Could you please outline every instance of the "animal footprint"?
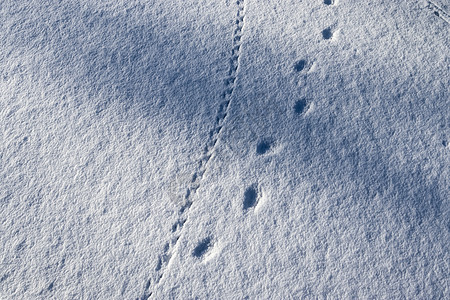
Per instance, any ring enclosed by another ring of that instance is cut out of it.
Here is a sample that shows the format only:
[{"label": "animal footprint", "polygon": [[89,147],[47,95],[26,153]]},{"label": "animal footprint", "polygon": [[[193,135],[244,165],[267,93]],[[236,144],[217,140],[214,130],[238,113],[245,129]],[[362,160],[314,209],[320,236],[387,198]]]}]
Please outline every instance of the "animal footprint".
[{"label": "animal footprint", "polygon": [[324,0],[324,4],[327,5],[333,5],[337,4],[337,2],[336,4],[337,0]]},{"label": "animal footprint", "polygon": [[323,39],[328,40],[332,38],[333,37],[333,33],[331,28],[329,27],[327,28],[322,31],[322,35]]},{"label": "animal footprint", "polygon": [[193,251],[192,255],[195,257],[199,258],[205,255],[212,246],[213,246],[212,239],[211,237],[207,237],[198,243],[198,244]]},{"label": "animal footprint", "polygon": [[256,151],[257,154],[260,155],[266,154],[268,152],[273,148],[273,141],[269,140],[262,140],[257,144]]},{"label": "animal footprint", "polygon": [[258,192],[255,185],[248,187],[244,193],[243,209],[246,210],[257,205],[258,199]]},{"label": "animal footprint", "polygon": [[297,61],[294,66],[294,70],[297,72],[301,72],[302,71],[305,69],[307,63],[306,60],[302,60],[304,59]]},{"label": "animal footprint", "polygon": [[310,62],[304,59],[303,59],[296,61],[293,67],[295,72],[300,73],[305,73],[309,71],[312,67],[313,66],[313,62]]},{"label": "animal footprint", "polygon": [[301,114],[307,111],[309,107],[309,105],[305,98],[299,100],[295,103],[294,108],[295,113],[300,114]]}]

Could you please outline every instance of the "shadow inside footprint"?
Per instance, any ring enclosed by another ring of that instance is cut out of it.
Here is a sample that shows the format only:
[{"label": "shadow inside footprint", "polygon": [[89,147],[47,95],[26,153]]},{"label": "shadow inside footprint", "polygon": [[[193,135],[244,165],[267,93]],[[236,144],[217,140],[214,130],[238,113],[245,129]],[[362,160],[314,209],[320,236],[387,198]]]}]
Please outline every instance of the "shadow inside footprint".
[{"label": "shadow inside footprint", "polygon": [[244,199],[243,206],[244,210],[246,210],[256,205],[258,196],[258,193],[254,185],[250,187],[245,190],[244,195]]},{"label": "shadow inside footprint", "polygon": [[262,155],[266,153],[270,150],[272,146],[272,142],[265,140],[258,142],[256,150],[257,154]]},{"label": "shadow inside footprint", "polygon": [[294,108],[295,113],[300,114],[302,114],[307,108],[308,104],[306,100],[307,99],[302,99],[300,100],[299,100],[295,103]]},{"label": "shadow inside footprint", "polygon": [[200,257],[204,255],[212,245],[212,241],[211,237],[207,237],[200,242],[199,243],[196,247],[193,252],[193,256],[196,257]]},{"label": "shadow inside footprint", "polygon": [[323,30],[322,33],[323,39],[327,40],[332,38],[333,34],[331,28],[327,28]]},{"label": "shadow inside footprint", "polygon": [[297,72],[300,72],[304,70],[306,66],[307,63],[306,60],[300,60],[296,62],[294,66],[294,70]]}]

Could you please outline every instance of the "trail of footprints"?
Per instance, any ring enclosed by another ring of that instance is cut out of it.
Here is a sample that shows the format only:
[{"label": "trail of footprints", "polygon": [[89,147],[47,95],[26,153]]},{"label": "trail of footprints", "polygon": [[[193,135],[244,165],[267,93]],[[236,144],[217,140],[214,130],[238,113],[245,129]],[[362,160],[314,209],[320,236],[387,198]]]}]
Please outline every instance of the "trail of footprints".
[{"label": "trail of footprints", "polygon": [[[259,203],[261,197],[261,193],[260,189],[257,184],[253,184],[246,189],[244,193],[243,198],[242,208],[245,213],[256,207]],[[197,245],[192,252],[192,256],[198,259],[201,259],[211,252],[214,247],[214,239],[211,235],[197,242]]]},{"label": "trail of footprints", "polygon": [[[180,237],[182,229],[187,220],[187,214],[192,205],[192,199],[199,187],[204,174],[207,168],[207,165],[214,151],[221,131],[228,113],[236,83],[239,67],[239,60],[242,42],[242,38],[245,16],[245,0],[236,0],[237,12],[234,24],[232,42],[232,46],[227,75],[224,81],[224,90],[221,96],[222,101],[219,106],[215,120],[214,127],[209,133],[209,137],[203,150],[202,157],[199,159],[197,169],[193,174],[191,180],[184,197],[184,202],[180,207],[178,219],[172,226],[171,231],[172,236],[169,242],[164,245],[163,252],[160,256],[155,270],[157,274],[156,280],[149,279],[146,283],[144,294],[140,299],[148,299],[152,296],[151,286],[157,286],[164,276]],[[212,237],[207,237],[198,243],[192,254],[195,257],[203,257],[214,244]]]},{"label": "trail of footprints", "polygon": [[[301,74],[305,74],[309,72],[313,65],[313,63],[305,59],[300,59],[294,63],[293,68],[294,72]],[[293,106],[294,113],[298,115],[304,115],[309,109],[311,103],[304,97],[295,102]],[[332,40],[335,35],[335,26],[329,26],[322,30],[321,35],[323,40]],[[323,0],[323,4],[327,6],[334,6],[338,4],[338,0]]]},{"label": "trail of footprints", "polygon": [[[214,151],[221,131],[227,116],[235,87],[239,68],[239,63],[242,41],[242,35],[245,17],[245,11],[244,0],[236,0],[237,12],[234,24],[234,28],[232,42],[232,46],[227,75],[224,81],[224,90],[221,96],[222,101],[219,106],[215,120],[214,127],[209,133],[209,138],[203,150],[202,156],[198,163],[197,170],[193,173],[191,181],[184,197],[184,202],[179,211],[179,216],[177,221],[173,225],[171,229],[172,237],[170,241],[165,244],[163,253],[160,257],[156,269],[158,276],[157,280],[153,282],[154,286],[160,282],[164,275],[178,241],[181,235],[181,231],[187,220],[187,213],[192,205],[192,198],[198,189],[210,159]],[[261,188],[256,184],[252,184],[245,189],[242,198],[242,209],[245,214],[259,205],[261,197]],[[213,236],[207,236],[199,241],[192,251],[193,258],[201,259],[207,255],[215,246],[215,241]],[[263,156],[270,154],[275,145],[275,141],[270,138],[263,138],[257,144],[255,150],[256,155]],[[294,114],[301,116],[307,112],[311,103],[305,98],[301,98],[294,103],[293,108]],[[312,63],[305,59],[300,59],[293,64],[294,73],[305,74],[312,68]],[[428,0],[429,5],[429,9],[433,10],[435,15],[441,18],[448,23],[449,15],[433,2]],[[323,40],[329,40],[333,39],[335,31],[334,27],[330,26],[322,30],[321,35]],[[149,290],[152,283],[150,280],[146,283],[145,290],[145,295],[140,299],[148,299],[152,294]],[[339,0],[323,0],[323,4],[327,6],[332,6],[337,5]],[[447,146],[447,141],[444,141],[442,145]]]},{"label": "trail of footprints", "polygon": [[[157,286],[163,277],[172,257],[175,248],[180,238],[182,229],[187,220],[187,214],[192,204],[192,199],[199,187],[209,161],[213,153],[228,113],[234,90],[236,86],[236,82],[239,69],[239,62],[242,43],[242,38],[245,16],[245,11],[244,0],[236,0],[237,12],[234,25],[232,42],[232,46],[227,75],[224,81],[224,88],[223,92],[220,96],[222,100],[218,109],[213,129],[209,133],[209,138],[203,150],[202,156],[198,163],[197,169],[193,174],[191,180],[184,197],[184,202],[180,207],[178,220],[173,224],[171,230],[172,238],[165,244],[162,255],[160,256],[156,267],[157,279],[152,281],[150,278],[146,283],[144,295],[140,299],[147,299],[153,294],[150,290],[151,286]],[[242,199],[242,209],[244,213],[248,212],[257,206],[261,197],[261,191],[258,184],[253,184],[245,189]],[[214,237],[209,236],[199,241],[192,252],[192,256],[199,259],[203,257],[214,248]],[[276,142],[270,138],[264,138],[258,142],[255,149],[256,155],[263,156],[270,154]],[[303,115],[308,111],[310,104],[306,97],[295,102],[293,109],[294,113],[298,115]],[[300,59],[294,63],[293,68],[296,73],[303,74],[310,70],[312,63],[304,59]],[[322,37],[325,41],[333,38],[333,27],[327,27],[322,32]],[[323,4],[329,6],[336,5],[338,0],[324,0]]]},{"label": "trail of footprints", "polygon": [[427,8],[431,10],[435,16],[439,17],[447,23],[450,24],[450,15],[446,12],[438,5],[432,1],[427,1],[428,3]]},{"label": "trail of footprints", "polygon": [[[230,63],[229,78],[225,81],[226,91],[221,97],[226,100],[220,107],[218,117],[223,115],[222,119],[217,118],[216,122],[220,128],[222,125],[223,120],[226,116],[226,109],[222,109],[222,106],[227,108],[230,100],[228,96],[232,94],[234,87],[238,62],[238,57],[234,53],[239,51],[240,45],[240,36],[242,29],[240,23],[243,19],[238,12],[238,19],[236,20],[237,28],[234,30],[236,35],[234,40],[232,56]],[[245,214],[258,206],[261,198],[261,187],[256,184],[252,184],[245,189],[242,199],[242,209]],[[198,258],[204,257],[214,246],[214,239],[211,235],[198,242],[192,253],[192,256]],[[270,138],[262,138],[257,144],[255,150],[257,156],[264,156],[270,153],[275,146],[276,142]],[[308,111],[310,104],[306,98],[302,98],[294,103],[293,112],[298,115],[303,115]],[[311,69],[312,63],[304,59],[300,59],[294,63],[293,68],[295,72],[301,74],[307,72]],[[327,27],[322,32],[322,39],[327,40],[332,39],[334,32],[333,27]],[[324,0],[324,5],[337,5],[337,0]],[[214,137],[214,131],[209,136]],[[208,149],[204,149],[206,154]]]},{"label": "trail of footprints", "polygon": [[[148,299],[152,294],[150,290],[151,285],[158,285],[164,275],[178,241],[181,235],[181,231],[187,220],[187,213],[192,205],[192,198],[198,189],[208,163],[215,149],[219,135],[224,125],[225,120],[227,116],[235,87],[239,68],[239,63],[242,41],[242,35],[245,17],[245,11],[244,0],[236,0],[237,13],[235,18],[231,52],[227,76],[224,81],[224,90],[221,96],[222,101],[219,106],[216,116],[214,128],[210,131],[208,140],[203,150],[202,156],[198,163],[197,170],[193,173],[191,181],[184,197],[184,202],[180,208],[178,220],[174,223],[171,229],[172,237],[170,241],[165,244],[162,255],[159,258],[156,268],[158,275],[156,280],[152,283],[151,279],[146,282],[144,296],[140,299]],[[254,208],[258,205],[261,194],[260,187],[256,184],[251,184],[244,192],[242,203],[242,209],[245,213]],[[192,250],[192,256],[196,258],[203,258],[214,246],[214,239],[211,235],[198,242],[196,247]],[[257,143],[255,151],[257,155],[263,156],[271,152],[275,145],[275,141],[269,138],[264,138]],[[295,103],[293,109],[296,114],[301,115],[307,111],[310,105],[306,98],[302,98]],[[303,73],[308,72],[312,64],[305,59],[301,59],[294,63],[294,71],[298,73]],[[322,36],[324,40],[330,40],[333,36],[333,29],[330,26],[322,31]],[[333,5],[337,4],[337,0],[324,0],[324,5]]]}]

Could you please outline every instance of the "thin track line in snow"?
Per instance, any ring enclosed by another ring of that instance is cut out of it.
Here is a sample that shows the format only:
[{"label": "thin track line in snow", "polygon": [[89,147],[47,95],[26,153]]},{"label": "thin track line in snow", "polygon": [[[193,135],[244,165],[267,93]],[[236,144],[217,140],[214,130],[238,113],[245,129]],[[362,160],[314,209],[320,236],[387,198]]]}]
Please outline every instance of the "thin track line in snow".
[{"label": "thin track line in snow", "polygon": [[432,1],[428,0],[428,8],[433,11],[435,15],[443,20],[447,23],[450,24],[450,15],[446,12],[438,5]]},{"label": "thin track line in snow", "polygon": [[181,236],[182,230],[188,218],[188,212],[193,203],[193,198],[199,188],[210,159],[215,151],[218,140],[225,123],[236,86],[240,62],[240,58],[242,43],[242,36],[245,18],[245,0],[237,0],[235,3],[237,7],[237,12],[234,24],[232,39],[232,45],[228,71],[224,83],[224,90],[220,96],[222,100],[217,111],[214,127],[209,133],[208,139],[203,150],[202,157],[199,159],[197,169],[192,175],[191,181],[184,197],[184,203],[180,209],[178,219],[173,225],[171,230],[172,238],[165,244],[163,254],[160,255],[156,269],[157,277],[154,281],[150,279],[146,282],[144,294],[141,299],[149,299],[152,295],[151,286],[157,287],[163,278],[169,266]]}]

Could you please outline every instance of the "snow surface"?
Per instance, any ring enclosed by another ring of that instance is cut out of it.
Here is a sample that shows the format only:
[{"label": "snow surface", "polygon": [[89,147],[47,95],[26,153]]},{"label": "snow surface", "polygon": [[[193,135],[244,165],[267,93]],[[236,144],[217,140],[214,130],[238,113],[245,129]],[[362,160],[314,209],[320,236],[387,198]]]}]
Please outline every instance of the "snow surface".
[{"label": "snow surface", "polygon": [[347,0],[99,1],[0,1],[0,299],[354,299],[450,299],[449,242],[450,126],[450,4],[448,0],[351,1]]}]

